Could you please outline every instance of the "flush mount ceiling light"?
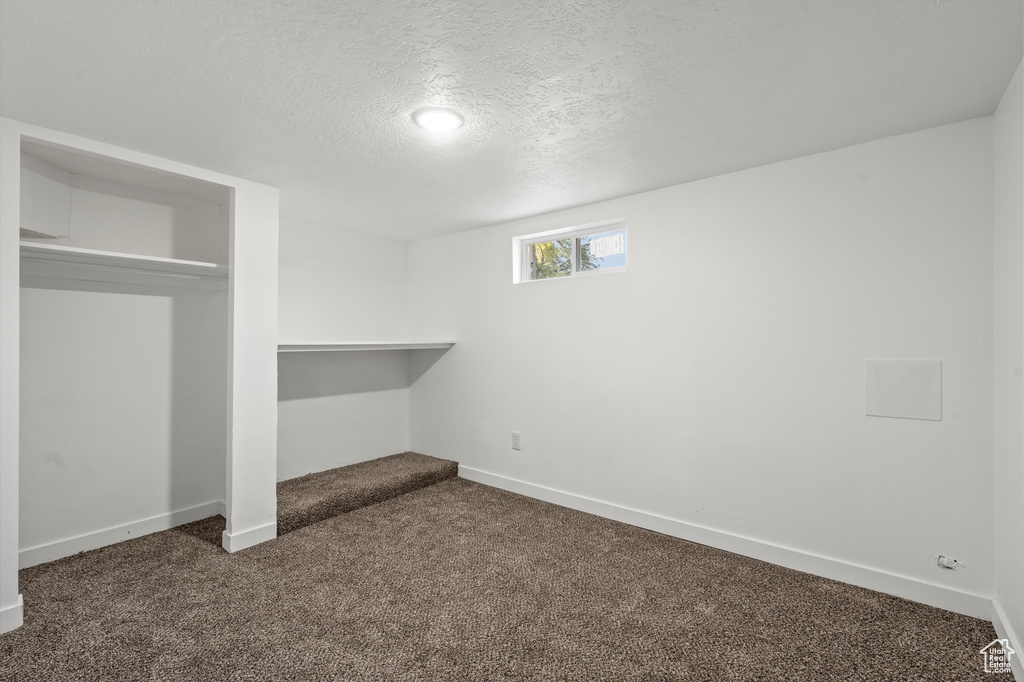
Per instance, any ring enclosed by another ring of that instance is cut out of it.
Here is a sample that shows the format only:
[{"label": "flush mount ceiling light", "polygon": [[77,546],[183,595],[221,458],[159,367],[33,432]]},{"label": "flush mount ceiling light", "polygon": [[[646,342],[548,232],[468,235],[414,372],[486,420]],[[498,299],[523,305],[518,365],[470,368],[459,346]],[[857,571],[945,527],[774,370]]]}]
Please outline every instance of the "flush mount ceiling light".
[{"label": "flush mount ceiling light", "polygon": [[448,109],[433,107],[426,107],[418,110],[412,114],[412,118],[417,125],[425,129],[433,131],[444,132],[454,130],[463,125],[463,118],[457,113]]}]

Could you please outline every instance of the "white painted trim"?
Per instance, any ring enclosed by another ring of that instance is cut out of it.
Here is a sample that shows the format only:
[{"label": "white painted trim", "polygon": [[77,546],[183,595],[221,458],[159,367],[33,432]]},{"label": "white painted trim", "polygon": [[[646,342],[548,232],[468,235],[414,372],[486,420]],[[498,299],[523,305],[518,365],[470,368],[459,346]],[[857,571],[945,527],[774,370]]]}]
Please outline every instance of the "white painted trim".
[{"label": "white painted trim", "polygon": [[1015,632],[998,599],[993,599],[992,604],[991,620],[999,639],[1008,639],[1011,647],[1016,653],[1010,658],[1011,668],[1016,682],[1024,682],[1024,641],[1020,637],[1020,633]]},{"label": "white painted trim", "polygon": [[0,609],[0,633],[5,633],[21,627],[24,621],[23,596],[19,593],[17,597],[17,602],[10,606]]},{"label": "white painted trim", "polygon": [[236,552],[266,541],[272,540],[277,537],[277,521],[243,531],[232,533],[225,530],[222,535],[222,545],[225,550],[230,553]]},{"label": "white painted trim", "polygon": [[456,344],[452,342],[379,342],[357,343],[311,343],[283,344],[279,343],[277,352],[312,352],[335,351],[360,351],[401,350],[450,349]]},{"label": "white painted trim", "polygon": [[931,584],[912,578],[734,534],[583,496],[460,465],[458,474],[463,478],[602,517],[808,573],[866,588],[970,616],[990,620],[992,612],[991,597]]},{"label": "white painted trim", "polygon": [[18,244],[20,221],[20,125],[0,116],[0,601],[4,629],[20,620],[20,601],[18,581],[19,515],[19,445],[20,303],[20,253]]},{"label": "white painted trim", "polygon": [[192,507],[80,535],[70,538],[19,550],[19,570],[83,552],[99,548],[220,514],[224,504],[218,500]]}]

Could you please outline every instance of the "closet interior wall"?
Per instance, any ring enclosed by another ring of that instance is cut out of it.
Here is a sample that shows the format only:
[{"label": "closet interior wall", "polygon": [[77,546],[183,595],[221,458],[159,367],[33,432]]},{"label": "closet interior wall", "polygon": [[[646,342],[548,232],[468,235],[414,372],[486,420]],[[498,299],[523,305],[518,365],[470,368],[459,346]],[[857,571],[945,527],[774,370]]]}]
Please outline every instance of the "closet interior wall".
[{"label": "closet interior wall", "polygon": [[[21,338],[19,563],[22,567],[53,559],[75,548],[74,538],[99,534],[117,534],[120,527],[170,515],[203,516],[223,512],[226,446],[228,300],[225,280],[219,287],[199,288],[160,281],[131,283],[76,279],[59,268],[38,275],[23,259],[21,289]],[[77,172],[66,176],[70,196],[69,235],[45,240],[23,233],[23,242],[224,264],[228,261],[228,206]],[[69,171],[22,151],[22,216],[32,213],[32,202],[46,200],[32,192],[34,175],[49,168],[53,177]]]}]

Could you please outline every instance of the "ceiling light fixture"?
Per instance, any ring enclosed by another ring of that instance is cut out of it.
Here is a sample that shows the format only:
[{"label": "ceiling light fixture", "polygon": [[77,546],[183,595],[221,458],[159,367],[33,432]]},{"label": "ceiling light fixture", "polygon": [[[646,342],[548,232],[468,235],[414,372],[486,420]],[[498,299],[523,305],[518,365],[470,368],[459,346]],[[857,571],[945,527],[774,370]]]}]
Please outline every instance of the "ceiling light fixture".
[{"label": "ceiling light fixture", "polygon": [[412,114],[413,121],[419,126],[428,130],[440,132],[445,132],[457,129],[463,125],[463,118],[457,113],[448,109],[433,107],[419,109]]}]

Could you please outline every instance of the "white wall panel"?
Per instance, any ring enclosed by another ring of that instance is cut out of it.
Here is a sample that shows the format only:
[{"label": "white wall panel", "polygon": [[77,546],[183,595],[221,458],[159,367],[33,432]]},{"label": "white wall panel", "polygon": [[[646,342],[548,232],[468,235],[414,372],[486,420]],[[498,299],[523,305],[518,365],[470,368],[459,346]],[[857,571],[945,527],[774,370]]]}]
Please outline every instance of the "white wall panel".
[{"label": "white wall panel", "polygon": [[[279,372],[278,480],[282,480],[408,450],[409,353],[404,351],[377,352],[325,352],[281,354]],[[280,343],[398,342],[407,340],[407,244],[345,229],[283,219],[280,240]]]},{"label": "white wall panel", "polygon": [[226,423],[226,295],[220,292],[99,284],[75,289],[22,287],[21,388],[20,549],[38,546],[224,499]]},{"label": "white wall panel", "polygon": [[[995,506],[996,598],[1003,613],[1003,636],[1009,636],[1018,652],[1024,652],[1024,507],[1024,77],[1019,66],[994,116],[995,190],[995,255],[994,280],[995,332],[994,347],[995,413]],[[1019,654],[1016,660],[1018,678],[1024,679],[1024,671]]]},{"label": "white wall panel", "polygon": [[[419,337],[456,338],[459,343],[411,388],[411,445],[419,452],[451,458],[475,469],[763,543],[987,598],[993,591],[992,475],[992,179],[991,118],[983,118],[488,228],[416,242],[410,245],[411,334]],[[624,217],[629,234],[629,269],[624,273],[515,284],[509,277],[513,236]],[[934,358],[943,360],[943,420],[875,419],[864,414],[865,358]],[[938,553],[961,559],[962,568],[952,572],[935,566]],[[523,452],[510,450],[512,430],[523,432]]]}]

